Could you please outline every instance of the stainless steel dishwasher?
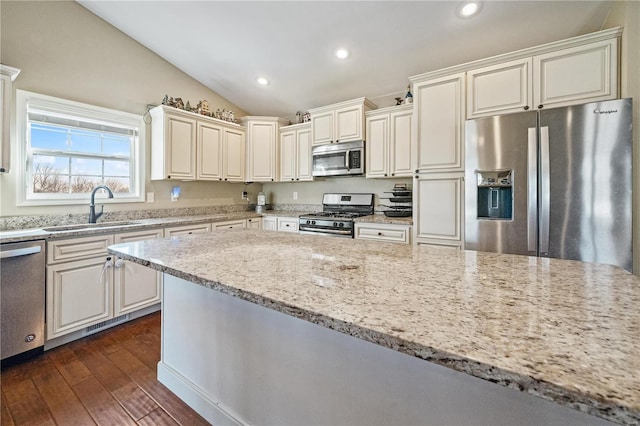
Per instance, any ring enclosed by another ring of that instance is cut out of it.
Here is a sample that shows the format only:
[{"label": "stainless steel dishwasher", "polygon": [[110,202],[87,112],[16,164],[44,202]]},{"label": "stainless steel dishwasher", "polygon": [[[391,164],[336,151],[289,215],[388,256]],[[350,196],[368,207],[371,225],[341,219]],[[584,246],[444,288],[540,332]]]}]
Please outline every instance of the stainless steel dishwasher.
[{"label": "stainless steel dishwasher", "polygon": [[42,352],[44,343],[45,307],[45,244],[43,240],[27,242],[0,244],[0,357],[3,366]]}]

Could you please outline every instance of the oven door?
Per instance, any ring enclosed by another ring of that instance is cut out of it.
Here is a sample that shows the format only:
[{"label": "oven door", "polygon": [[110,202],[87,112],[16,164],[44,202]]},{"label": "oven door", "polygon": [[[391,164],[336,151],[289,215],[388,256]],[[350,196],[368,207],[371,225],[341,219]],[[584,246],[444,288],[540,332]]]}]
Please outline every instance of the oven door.
[{"label": "oven door", "polygon": [[337,237],[349,238],[353,238],[353,234],[352,231],[333,229],[310,228],[306,227],[300,227],[299,232],[300,234],[315,235],[319,235]]}]

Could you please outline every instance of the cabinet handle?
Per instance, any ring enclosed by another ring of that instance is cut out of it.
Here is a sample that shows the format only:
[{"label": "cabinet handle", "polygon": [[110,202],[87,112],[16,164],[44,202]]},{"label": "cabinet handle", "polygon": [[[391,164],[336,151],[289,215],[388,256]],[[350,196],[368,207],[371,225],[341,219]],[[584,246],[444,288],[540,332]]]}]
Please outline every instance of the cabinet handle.
[{"label": "cabinet handle", "polygon": [[224,181],[227,181],[227,178],[224,178]]},{"label": "cabinet handle", "polygon": [[224,178],[219,178],[219,181],[222,181],[223,179]]},{"label": "cabinet handle", "polygon": [[339,140],[336,140],[335,143],[339,143]]},{"label": "cabinet handle", "polygon": [[395,176],[395,173],[392,173],[391,176]]},{"label": "cabinet handle", "polygon": [[538,109],[541,109],[545,106],[541,104],[539,106],[538,104]]},{"label": "cabinet handle", "polygon": [[273,177],[272,179],[271,177],[271,181],[274,181]]},{"label": "cabinet handle", "polygon": [[170,179],[172,177],[169,175],[168,174],[167,179]]},{"label": "cabinet handle", "polygon": [[383,236],[383,233],[382,232],[378,232],[377,235],[379,236]]},{"label": "cabinet handle", "polygon": [[6,172],[6,170],[3,166],[1,169],[0,167],[0,173],[2,173]]},{"label": "cabinet handle", "polygon": [[415,171],[416,174],[420,172],[419,171],[417,168]]},{"label": "cabinet handle", "polygon": [[385,172],[384,176],[387,177],[387,174]]},{"label": "cabinet handle", "polygon": [[529,106],[524,106],[524,110],[529,110]]},{"label": "cabinet handle", "polygon": [[294,181],[294,178],[291,178],[292,181]]},{"label": "cabinet handle", "polygon": [[296,180],[301,180],[298,178],[296,178]]}]

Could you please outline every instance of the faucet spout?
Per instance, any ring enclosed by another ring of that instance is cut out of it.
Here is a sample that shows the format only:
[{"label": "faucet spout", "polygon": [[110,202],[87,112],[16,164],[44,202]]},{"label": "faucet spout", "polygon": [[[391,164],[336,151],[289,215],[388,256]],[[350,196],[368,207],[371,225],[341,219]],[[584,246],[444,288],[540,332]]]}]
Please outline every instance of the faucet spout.
[{"label": "faucet spout", "polygon": [[90,198],[90,204],[89,223],[96,223],[97,219],[103,214],[104,207],[103,205],[100,212],[96,213],[95,206],[95,195],[98,190],[102,189],[106,190],[108,194],[108,198],[114,198],[113,192],[108,186],[104,185],[98,185],[92,190]]}]

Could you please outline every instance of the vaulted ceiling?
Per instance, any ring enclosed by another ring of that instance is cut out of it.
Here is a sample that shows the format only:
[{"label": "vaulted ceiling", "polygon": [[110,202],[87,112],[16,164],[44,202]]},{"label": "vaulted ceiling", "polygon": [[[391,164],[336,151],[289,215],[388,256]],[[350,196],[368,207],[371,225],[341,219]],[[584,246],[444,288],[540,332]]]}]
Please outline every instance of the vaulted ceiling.
[{"label": "vaulted ceiling", "polygon": [[[479,14],[472,18],[459,18],[456,13],[462,2],[458,1],[92,1],[79,0],[80,4],[225,98],[251,114],[290,117],[298,111],[363,96],[383,99],[404,94],[410,76],[527,47],[600,30],[612,4],[608,1],[483,1]],[[339,47],[346,47],[351,55],[345,60],[338,60],[333,53]],[[263,87],[255,82],[258,76],[265,76],[270,83]]]}]

